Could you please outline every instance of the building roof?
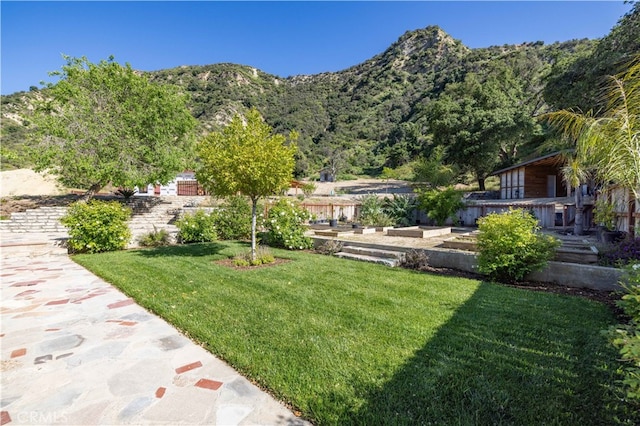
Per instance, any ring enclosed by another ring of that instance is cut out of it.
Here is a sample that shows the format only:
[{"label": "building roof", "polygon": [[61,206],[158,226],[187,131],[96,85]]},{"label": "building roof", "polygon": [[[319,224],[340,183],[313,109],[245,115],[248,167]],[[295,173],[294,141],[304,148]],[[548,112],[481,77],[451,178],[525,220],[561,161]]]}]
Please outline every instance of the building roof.
[{"label": "building roof", "polygon": [[556,165],[562,161],[563,152],[559,151],[539,157],[537,157],[527,161],[505,168],[493,172],[488,176],[498,175],[505,172],[525,166],[529,166],[534,165],[538,166],[543,165]]}]

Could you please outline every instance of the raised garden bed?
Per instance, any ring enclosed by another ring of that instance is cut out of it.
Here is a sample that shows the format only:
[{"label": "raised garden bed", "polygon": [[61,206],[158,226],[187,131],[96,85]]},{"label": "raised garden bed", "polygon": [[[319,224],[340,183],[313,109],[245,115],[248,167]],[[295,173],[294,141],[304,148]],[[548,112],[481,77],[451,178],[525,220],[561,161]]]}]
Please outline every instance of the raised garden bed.
[{"label": "raised garden bed", "polygon": [[556,254],[553,260],[563,262],[586,264],[596,264],[598,261],[598,251],[596,247],[585,242],[583,243],[578,242],[574,243],[563,242],[562,246],[556,250]]},{"label": "raised garden bed", "polygon": [[414,227],[392,228],[388,229],[386,232],[388,236],[399,236],[403,237],[424,238],[428,238],[446,235],[451,233],[451,227],[440,227],[418,226],[412,226]]},{"label": "raised garden bed", "polygon": [[364,227],[366,228],[354,228],[353,230],[355,234],[373,234],[377,232],[377,229],[375,228],[370,228]]},{"label": "raised garden bed", "polygon": [[354,229],[348,229],[348,230],[336,228],[329,228],[327,229],[322,229],[320,230],[316,229],[314,230],[314,234],[319,236],[336,237],[340,236],[353,235],[354,233]]},{"label": "raised garden bed", "polygon": [[460,250],[473,251],[477,251],[477,242],[475,237],[467,235],[462,235],[443,241],[440,246],[444,248],[448,248]]}]

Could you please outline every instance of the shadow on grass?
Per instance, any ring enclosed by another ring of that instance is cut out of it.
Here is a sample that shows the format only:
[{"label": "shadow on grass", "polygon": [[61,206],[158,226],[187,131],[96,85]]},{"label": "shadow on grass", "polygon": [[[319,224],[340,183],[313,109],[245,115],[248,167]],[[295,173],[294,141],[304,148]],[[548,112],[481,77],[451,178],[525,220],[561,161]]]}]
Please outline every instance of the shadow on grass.
[{"label": "shadow on grass", "polygon": [[[361,397],[367,402],[358,409],[345,414],[341,422],[352,424],[392,424],[396,425],[435,424],[477,425],[482,424],[614,424],[615,390],[610,386],[615,380],[615,358],[600,331],[603,323],[610,321],[609,312],[595,304],[586,304],[576,298],[560,298],[556,301],[531,297],[526,292],[515,290],[507,292],[493,284],[482,283],[474,294],[438,332],[381,387],[365,389]],[[354,387],[362,389],[364,384],[354,383]]]},{"label": "shadow on grass", "polygon": [[198,243],[179,245],[161,247],[137,250],[137,254],[144,257],[148,257],[152,258],[157,257],[171,257],[175,256],[186,257],[197,257],[210,256],[220,254],[224,249],[229,249],[229,245],[213,242],[211,243]]}]

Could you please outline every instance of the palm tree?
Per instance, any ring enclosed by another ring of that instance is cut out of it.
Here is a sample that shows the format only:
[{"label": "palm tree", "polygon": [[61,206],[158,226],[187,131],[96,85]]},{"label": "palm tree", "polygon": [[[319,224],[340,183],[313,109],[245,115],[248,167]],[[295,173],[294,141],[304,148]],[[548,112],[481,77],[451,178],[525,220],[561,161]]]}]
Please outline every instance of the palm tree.
[{"label": "palm tree", "polygon": [[566,185],[574,190],[575,197],[576,209],[574,224],[574,235],[583,235],[584,231],[584,202],[581,185],[586,179],[588,175],[588,171],[583,166],[579,159],[575,155],[567,158],[566,165],[561,168],[562,178]]},{"label": "palm tree", "polygon": [[595,170],[595,177],[602,183],[615,182],[633,193],[635,199],[640,199],[640,54],[621,75],[611,77],[606,93],[606,102],[603,112],[596,116],[591,112],[584,114],[571,110],[564,110],[546,114],[544,117],[561,130],[563,134],[575,142],[575,164],[568,163],[565,180],[574,188],[575,179],[585,179],[578,172],[580,168],[584,169],[589,168]]}]

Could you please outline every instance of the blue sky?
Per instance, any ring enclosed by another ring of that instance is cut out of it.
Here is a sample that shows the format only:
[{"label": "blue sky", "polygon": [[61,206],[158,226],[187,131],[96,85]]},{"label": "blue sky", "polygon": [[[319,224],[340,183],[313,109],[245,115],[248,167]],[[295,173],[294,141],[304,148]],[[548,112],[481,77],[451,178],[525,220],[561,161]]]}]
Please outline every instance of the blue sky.
[{"label": "blue sky", "polygon": [[47,73],[63,66],[62,54],[88,57],[93,63],[113,55],[118,63],[130,63],[133,68],[148,71],[187,65],[201,65],[228,62],[253,66],[265,72],[283,77],[342,70],[362,62],[382,52],[407,31],[437,25],[469,47],[482,47],[542,40],[546,43],[581,38],[598,38],[604,36],[631,7],[621,1],[546,1],[530,2],[508,1],[488,2],[484,1],[340,2],[268,2],[218,2],[214,1],[180,2],[145,1],[141,2],[39,2],[2,0],[0,4],[1,22],[1,94],[8,94],[23,90],[48,79]]}]

